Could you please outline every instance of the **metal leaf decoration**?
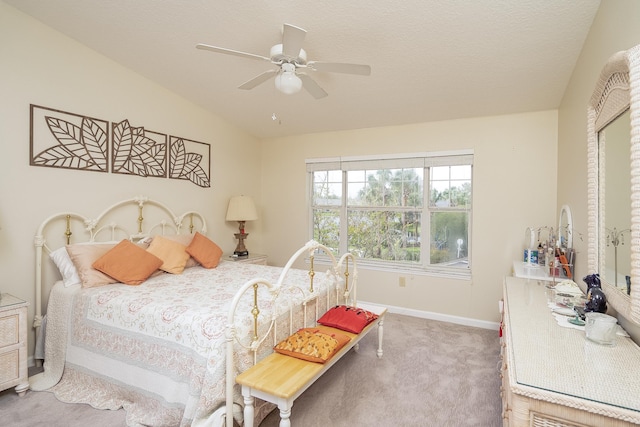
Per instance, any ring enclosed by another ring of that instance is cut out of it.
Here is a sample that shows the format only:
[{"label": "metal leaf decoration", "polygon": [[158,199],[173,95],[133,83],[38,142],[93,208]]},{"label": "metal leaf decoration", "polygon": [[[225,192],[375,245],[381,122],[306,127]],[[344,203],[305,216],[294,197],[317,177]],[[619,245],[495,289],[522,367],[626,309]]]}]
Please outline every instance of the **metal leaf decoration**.
[{"label": "metal leaf decoration", "polygon": [[82,116],[81,127],[60,118],[45,116],[45,120],[49,130],[59,144],[44,150],[32,158],[32,165],[100,171],[107,172],[107,134],[95,120]]},{"label": "metal leaf decoration", "polygon": [[166,138],[163,134],[165,141],[157,141],[147,136],[145,129],[141,127],[131,127],[127,119],[113,125],[113,151],[112,155],[113,163],[112,171],[116,173],[133,174],[141,176],[166,177],[166,171],[165,164],[166,154]]},{"label": "metal leaf decoration", "polygon": [[108,156],[109,144],[109,122],[31,104],[30,109],[30,165],[107,172],[113,173],[135,175],[146,177],[158,177],[188,180],[201,187],[210,187],[210,145],[172,136],[169,143],[167,134],[150,131],[142,127],[132,127],[127,119],[111,125],[111,156]]},{"label": "metal leaf decoration", "polygon": [[[207,171],[204,170],[201,163],[204,155],[193,152],[188,152],[185,143],[186,139],[172,137],[171,142],[169,168],[169,177],[176,179],[186,179],[202,187],[210,187],[210,180]],[[187,141],[193,144],[201,144],[194,141]],[[206,145],[208,150],[208,143]]]}]

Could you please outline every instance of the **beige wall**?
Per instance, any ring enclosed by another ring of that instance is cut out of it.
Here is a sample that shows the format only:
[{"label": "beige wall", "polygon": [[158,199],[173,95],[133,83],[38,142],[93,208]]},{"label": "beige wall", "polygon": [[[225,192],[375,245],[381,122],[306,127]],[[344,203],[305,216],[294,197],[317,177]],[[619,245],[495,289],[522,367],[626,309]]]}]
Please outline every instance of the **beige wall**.
[{"label": "beige wall", "polygon": [[[586,234],[587,230],[587,152],[586,148],[587,138],[586,108],[600,73],[606,61],[616,52],[628,49],[640,43],[640,26],[637,21],[640,14],[640,2],[633,0],[603,0],[594,21],[559,109],[558,156],[558,194],[557,205],[567,204],[571,206],[576,230],[582,233],[585,237],[582,241],[574,239],[578,251],[577,256],[576,275],[579,279],[588,273],[586,264],[587,250]],[[640,338],[640,331],[635,332]]]},{"label": "beige wall", "polygon": [[[557,115],[555,111],[437,122],[402,126],[276,138],[262,141],[262,203],[265,207],[264,218],[264,243],[271,261],[284,263],[290,253],[310,238],[307,205],[307,183],[305,158],[474,149],[472,248],[473,275],[471,280],[455,280],[423,275],[402,274],[360,269],[358,298],[362,300],[413,310],[432,316],[452,320],[456,317],[491,322],[499,321],[497,301],[501,298],[502,277],[511,273],[512,261],[521,257],[525,227],[551,224],[555,221],[557,129]],[[406,287],[399,287],[399,275],[407,276]]]},{"label": "beige wall", "polygon": [[[64,210],[71,210],[90,216],[97,215],[110,204],[139,194],[163,201],[178,214],[189,208],[203,212],[208,223],[209,233],[226,251],[232,251],[236,244],[233,234],[238,225],[223,221],[229,196],[242,193],[259,198],[260,160],[257,140],[213,115],[36,21],[0,1],[0,255],[0,291],[8,292],[31,302],[30,320],[33,314],[34,288],[34,253],[33,238],[39,223],[51,214]],[[140,177],[29,166],[29,104],[34,104],[115,122],[128,119],[132,125],[211,144],[212,167],[210,188],[201,188],[187,181]],[[252,244],[260,248],[259,233],[252,237]],[[257,221],[252,227],[258,231],[261,222]]]}]

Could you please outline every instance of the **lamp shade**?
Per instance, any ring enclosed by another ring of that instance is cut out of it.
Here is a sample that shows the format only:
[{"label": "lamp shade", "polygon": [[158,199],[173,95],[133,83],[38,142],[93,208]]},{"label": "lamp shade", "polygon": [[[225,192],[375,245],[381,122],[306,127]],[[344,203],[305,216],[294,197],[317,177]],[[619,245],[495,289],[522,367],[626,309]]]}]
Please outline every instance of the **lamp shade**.
[{"label": "lamp shade", "polygon": [[247,196],[241,195],[239,196],[234,196],[230,199],[226,216],[226,221],[250,221],[255,220],[258,218],[255,206],[252,199]]}]

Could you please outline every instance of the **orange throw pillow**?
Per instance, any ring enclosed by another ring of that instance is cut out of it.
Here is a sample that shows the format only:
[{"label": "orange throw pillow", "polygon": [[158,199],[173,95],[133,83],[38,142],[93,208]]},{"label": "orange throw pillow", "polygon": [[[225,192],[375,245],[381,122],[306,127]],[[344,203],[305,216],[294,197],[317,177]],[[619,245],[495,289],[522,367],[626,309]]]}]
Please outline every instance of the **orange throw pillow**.
[{"label": "orange throw pillow", "polygon": [[123,283],[130,285],[138,285],[142,283],[164,263],[161,259],[129,241],[124,239],[92,264],[92,267]]},{"label": "orange throw pillow", "polygon": [[190,257],[186,250],[186,246],[176,241],[160,236],[156,236],[152,241],[147,251],[161,259],[163,263],[160,267],[161,270],[174,274],[181,274],[185,268],[187,262]]},{"label": "orange throw pillow", "polygon": [[197,231],[188,247],[186,248],[186,252],[205,268],[214,268],[218,265],[223,252],[219,246],[205,236],[198,232]]},{"label": "orange throw pillow", "polygon": [[277,344],[274,348],[276,352],[312,362],[323,363],[327,362],[332,357],[346,344],[351,340],[348,336],[337,333],[333,333],[329,334],[315,328],[303,328]]}]

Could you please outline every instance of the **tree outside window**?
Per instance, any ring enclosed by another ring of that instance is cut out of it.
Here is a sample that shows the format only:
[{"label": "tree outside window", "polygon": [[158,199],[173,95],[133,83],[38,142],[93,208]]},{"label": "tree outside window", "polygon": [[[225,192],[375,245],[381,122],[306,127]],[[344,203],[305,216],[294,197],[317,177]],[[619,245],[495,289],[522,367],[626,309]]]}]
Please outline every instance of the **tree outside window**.
[{"label": "tree outside window", "polygon": [[425,158],[421,165],[416,165],[416,158],[411,157],[403,168],[403,159],[379,160],[370,163],[375,167],[367,168],[367,162],[358,162],[356,167],[347,162],[334,163],[330,169],[323,170],[322,165],[313,165],[310,169],[312,194],[310,198],[313,233],[313,238],[339,253],[349,251],[360,257],[361,261],[397,267],[433,269],[469,269],[472,172],[472,156],[464,156],[464,162],[454,155],[449,165],[446,158],[438,157],[436,164],[430,164],[431,157]]}]

